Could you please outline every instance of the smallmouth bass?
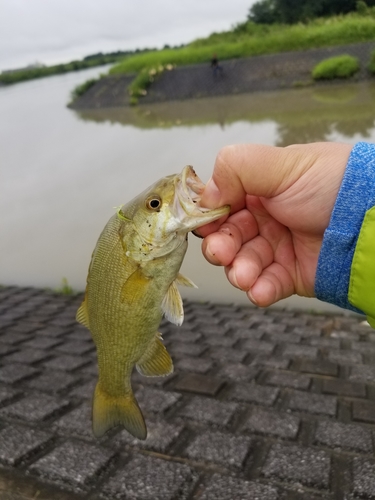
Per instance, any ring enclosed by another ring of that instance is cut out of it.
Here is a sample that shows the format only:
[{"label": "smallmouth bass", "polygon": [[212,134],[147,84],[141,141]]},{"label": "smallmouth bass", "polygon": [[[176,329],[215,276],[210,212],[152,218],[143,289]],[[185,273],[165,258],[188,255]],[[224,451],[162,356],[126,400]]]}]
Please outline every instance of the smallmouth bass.
[{"label": "smallmouth bass", "polygon": [[199,206],[199,200],[205,186],[190,166],[186,166],[181,173],[163,178],[117,211],[108,222],[101,234],[94,250],[89,268],[85,298],[77,313],[76,319],[90,330],[97,350],[99,376],[93,398],[93,432],[96,437],[100,437],[113,427],[121,424],[136,438],[145,439],[147,435],[146,424],[131,387],[131,376],[134,366],[144,376],[165,376],[173,372],[173,362],[164,345],[158,329],[163,315],[174,324],[181,325],[183,321],[183,303],[176,284],[196,287],[190,280],[178,273],[187,249],[187,233],[228,213],[231,207],[225,206],[212,210]]}]

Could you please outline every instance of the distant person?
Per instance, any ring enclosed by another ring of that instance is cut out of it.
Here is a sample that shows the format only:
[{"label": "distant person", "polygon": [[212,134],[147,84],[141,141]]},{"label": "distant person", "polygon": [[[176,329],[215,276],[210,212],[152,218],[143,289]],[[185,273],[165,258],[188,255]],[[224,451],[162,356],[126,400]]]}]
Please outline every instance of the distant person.
[{"label": "distant person", "polygon": [[219,74],[221,74],[223,73],[223,69],[218,60],[217,54],[213,54],[211,61],[211,67],[213,71],[213,73],[215,77]]}]

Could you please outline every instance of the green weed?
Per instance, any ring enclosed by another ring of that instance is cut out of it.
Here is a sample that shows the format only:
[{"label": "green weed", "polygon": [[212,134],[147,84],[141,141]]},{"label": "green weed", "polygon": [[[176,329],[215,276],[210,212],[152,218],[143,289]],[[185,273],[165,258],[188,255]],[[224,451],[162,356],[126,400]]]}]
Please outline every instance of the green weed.
[{"label": "green weed", "polygon": [[356,58],[349,55],[340,56],[329,58],[322,61],[315,66],[312,72],[312,76],[314,80],[324,80],[339,78],[349,78],[359,71],[360,67],[359,60]]}]

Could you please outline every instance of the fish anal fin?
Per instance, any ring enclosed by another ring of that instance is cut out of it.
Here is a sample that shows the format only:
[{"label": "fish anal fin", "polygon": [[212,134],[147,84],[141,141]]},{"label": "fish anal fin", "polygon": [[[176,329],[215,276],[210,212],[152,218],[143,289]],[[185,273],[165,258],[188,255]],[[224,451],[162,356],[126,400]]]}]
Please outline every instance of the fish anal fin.
[{"label": "fish anal fin", "polygon": [[138,301],[145,292],[146,287],[150,284],[150,278],[144,275],[140,267],[130,275],[123,285],[121,291],[121,302],[131,304]]},{"label": "fish anal fin", "polygon": [[177,284],[188,287],[197,288],[198,288],[191,280],[180,273],[177,275],[176,282]]},{"label": "fish anal fin", "polygon": [[77,311],[76,316],[76,321],[88,328],[89,328],[89,319],[87,305],[87,299],[85,294],[85,297],[81,305]]},{"label": "fish anal fin", "polygon": [[146,439],[147,435],[147,430],[143,415],[133,394],[132,393],[118,397],[112,396],[104,391],[99,382],[96,386],[94,394],[93,405],[93,433],[96,438],[100,438],[108,431],[112,428],[118,425],[122,425],[127,431],[135,437],[142,440]]},{"label": "fish anal fin", "polygon": [[142,375],[149,376],[166,376],[173,372],[173,362],[166,348],[162,342],[159,334],[158,333],[150,344],[147,350],[137,363],[136,368]]},{"label": "fish anal fin", "polygon": [[162,310],[166,318],[171,322],[179,326],[183,323],[184,316],[183,305],[182,299],[177,287],[175,280],[170,286],[162,302]]}]

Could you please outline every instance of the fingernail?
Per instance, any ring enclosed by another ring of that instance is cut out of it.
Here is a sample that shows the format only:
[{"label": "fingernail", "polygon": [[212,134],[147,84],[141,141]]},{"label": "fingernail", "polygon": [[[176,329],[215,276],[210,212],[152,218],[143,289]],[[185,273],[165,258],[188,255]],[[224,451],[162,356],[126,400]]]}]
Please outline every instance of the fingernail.
[{"label": "fingernail", "polygon": [[250,300],[253,304],[258,305],[258,304],[254,297],[253,296],[252,291],[251,293],[251,289],[249,290],[248,290],[247,294]]},{"label": "fingernail", "polygon": [[202,205],[207,207],[208,208],[216,208],[220,203],[221,198],[221,194],[216,184],[211,177],[207,183],[203,192],[202,197]]}]

